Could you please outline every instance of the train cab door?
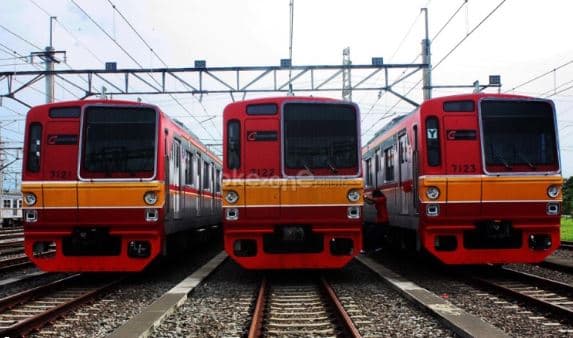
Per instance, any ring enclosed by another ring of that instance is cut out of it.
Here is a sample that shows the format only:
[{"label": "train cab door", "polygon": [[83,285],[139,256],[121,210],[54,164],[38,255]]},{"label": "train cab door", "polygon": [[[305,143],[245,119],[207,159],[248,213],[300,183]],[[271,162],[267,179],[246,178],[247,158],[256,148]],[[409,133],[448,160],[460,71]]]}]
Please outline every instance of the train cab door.
[{"label": "train cab door", "polygon": [[197,152],[196,167],[196,177],[197,195],[195,200],[196,202],[196,216],[202,216],[203,214],[202,210],[203,204],[202,200],[203,198],[202,188],[203,182],[202,163],[201,154]]},{"label": "train cab door", "polygon": [[78,151],[80,128],[80,119],[62,119],[47,121],[45,128],[44,138],[46,141],[42,151],[42,167],[44,180],[43,187],[44,215],[44,220],[46,223],[57,222],[68,222],[71,224],[76,224],[78,220],[78,209],[79,205],[78,196]]},{"label": "train cab door", "polygon": [[481,201],[482,197],[481,176],[481,150],[478,129],[478,122],[474,113],[452,113],[443,118],[445,134],[445,158],[446,172],[448,176],[447,189],[448,215],[453,216],[477,216],[480,212],[479,208],[468,208],[467,205]]},{"label": "train cab door", "polygon": [[182,174],[181,155],[181,144],[179,140],[174,139],[172,147],[172,155],[170,161],[170,187],[170,197],[172,202],[171,205],[174,219],[179,219],[182,217],[181,208],[182,200],[184,196],[182,189],[182,182],[181,178]]},{"label": "train cab door", "polygon": [[245,156],[245,169],[248,181],[246,187],[246,206],[255,206],[255,208],[247,208],[246,212],[249,217],[260,218],[276,218],[280,217],[280,206],[281,202],[280,195],[280,183],[276,180],[269,179],[275,177],[280,177],[279,161],[281,150],[280,152],[279,119],[266,117],[264,118],[249,118],[245,120],[245,133],[246,137]]},{"label": "train cab door", "polygon": [[398,195],[399,193],[398,199],[400,214],[405,215],[409,213],[409,201],[411,200],[410,196],[412,192],[412,179],[411,172],[409,169],[411,162],[410,157],[408,153],[408,144],[407,135],[404,131],[404,133],[398,136],[398,174],[399,184]]}]

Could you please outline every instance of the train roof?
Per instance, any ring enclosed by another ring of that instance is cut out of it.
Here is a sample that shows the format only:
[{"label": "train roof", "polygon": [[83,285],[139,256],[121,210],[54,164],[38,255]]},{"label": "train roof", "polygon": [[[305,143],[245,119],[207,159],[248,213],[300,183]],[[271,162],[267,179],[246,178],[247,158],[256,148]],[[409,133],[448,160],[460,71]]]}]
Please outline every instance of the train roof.
[{"label": "train roof", "polygon": [[353,104],[352,102],[339,99],[323,97],[305,96],[274,96],[272,97],[267,97],[251,99],[234,102],[229,104],[228,106],[237,105],[245,105],[266,103],[270,102],[274,102],[278,104],[282,104],[286,102],[327,102],[331,103],[336,102],[343,102]]},{"label": "train roof", "polygon": [[468,93],[466,94],[461,94],[438,97],[423,102],[420,106],[409,113],[402,115],[398,116],[394,118],[375,133],[373,137],[368,141],[364,147],[368,147],[372,143],[381,135],[392,129],[396,125],[407,117],[414,114],[423,105],[429,103],[441,102],[450,101],[473,100],[479,100],[485,98],[502,98],[509,99],[513,98],[520,99],[534,99],[531,97],[515,94],[508,94],[486,93]]},{"label": "train roof", "polygon": [[221,159],[207,147],[204,143],[200,141],[199,137],[193,132],[182,122],[169,116],[157,105],[138,101],[111,99],[90,99],[88,100],[77,100],[54,102],[35,106],[32,108],[46,108],[61,107],[93,105],[103,104],[120,105],[138,105],[144,107],[151,107],[155,109],[172,122],[191,136],[194,142],[219,161]]}]

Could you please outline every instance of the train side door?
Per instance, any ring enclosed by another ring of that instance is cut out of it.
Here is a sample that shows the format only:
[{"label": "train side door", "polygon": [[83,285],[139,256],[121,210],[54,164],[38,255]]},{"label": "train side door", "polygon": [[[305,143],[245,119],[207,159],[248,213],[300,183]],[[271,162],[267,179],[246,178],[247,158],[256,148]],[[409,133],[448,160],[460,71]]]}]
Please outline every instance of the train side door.
[{"label": "train side door", "polygon": [[245,168],[247,176],[246,190],[246,204],[256,208],[247,208],[246,212],[249,217],[264,218],[270,217],[277,218],[280,216],[280,186],[278,181],[271,178],[280,176],[279,167],[280,150],[279,123],[278,119],[274,118],[249,118],[245,120]]},{"label": "train side door", "polygon": [[80,123],[79,118],[73,121],[65,121],[62,119],[47,122],[44,134],[45,143],[42,150],[42,165],[44,181],[43,186],[43,199],[46,210],[44,213],[44,222],[48,223],[53,222],[67,222],[74,224],[77,222],[79,201],[78,200],[78,186],[77,182],[79,135]]},{"label": "train side door", "polygon": [[448,176],[447,189],[447,202],[449,203],[448,212],[450,216],[477,216],[480,212],[478,208],[468,208],[463,206],[481,201],[481,156],[477,117],[472,113],[452,113],[443,118],[445,133],[445,158],[446,172]]},{"label": "train side door", "polygon": [[202,210],[203,204],[202,200],[203,196],[202,189],[203,180],[202,165],[201,153],[197,153],[196,166],[196,180],[197,184],[196,209],[196,215],[198,216],[202,216]]},{"label": "train side door", "polygon": [[409,214],[409,201],[411,200],[412,186],[412,181],[411,172],[409,169],[411,162],[410,157],[408,151],[408,143],[407,134],[403,132],[398,138],[398,176],[399,182],[398,195],[399,193],[398,200],[400,205],[399,209],[401,214]]},{"label": "train side door", "polygon": [[174,189],[173,193],[170,191],[171,205],[173,213],[173,217],[177,219],[181,218],[181,201],[184,196],[182,189],[181,178],[182,174],[181,157],[181,144],[179,140],[174,139],[172,147],[172,155],[170,161],[170,184],[170,190]]}]

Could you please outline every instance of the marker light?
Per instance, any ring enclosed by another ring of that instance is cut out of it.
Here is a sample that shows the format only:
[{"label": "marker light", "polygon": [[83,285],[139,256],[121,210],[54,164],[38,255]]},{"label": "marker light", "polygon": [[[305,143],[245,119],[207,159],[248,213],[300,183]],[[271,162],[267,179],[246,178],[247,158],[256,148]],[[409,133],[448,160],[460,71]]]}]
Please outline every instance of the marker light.
[{"label": "marker light", "polygon": [[28,206],[32,206],[36,204],[37,200],[35,194],[31,193],[26,193],[24,197],[25,201]]},{"label": "marker light", "polygon": [[152,205],[156,203],[157,201],[157,194],[153,191],[149,191],[144,194],[144,200],[148,205]]},{"label": "marker light", "polygon": [[440,193],[440,191],[437,187],[433,186],[429,186],[426,191],[426,195],[429,199],[434,200],[435,200],[439,197]]},{"label": "marker light", "polygon": [[236,191],[230,190],[225,194],[225,199],[228,203],[233,204],[234,204],[238,201],[239,197],[238,193]]}]

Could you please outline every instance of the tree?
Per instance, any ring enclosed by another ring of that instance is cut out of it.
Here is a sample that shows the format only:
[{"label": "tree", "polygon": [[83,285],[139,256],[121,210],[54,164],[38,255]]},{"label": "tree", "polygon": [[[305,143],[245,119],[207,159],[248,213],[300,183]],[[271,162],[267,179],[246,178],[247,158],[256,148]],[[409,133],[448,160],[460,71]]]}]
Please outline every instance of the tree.
[{"label": "tree", "polygon": [[562,214],[565,215],[572,215],[573,209],[573,176],[566,179],[564,180],[563,189],[563,195]]}]

